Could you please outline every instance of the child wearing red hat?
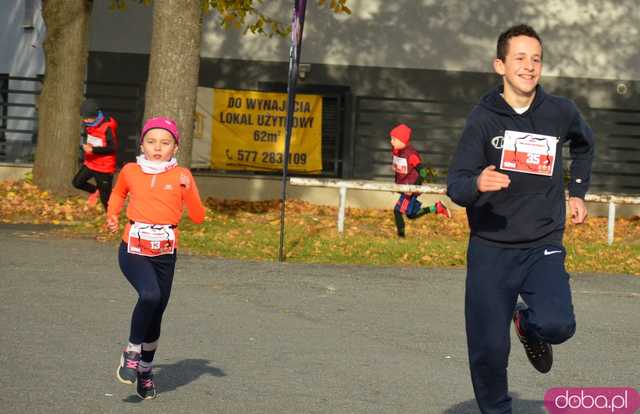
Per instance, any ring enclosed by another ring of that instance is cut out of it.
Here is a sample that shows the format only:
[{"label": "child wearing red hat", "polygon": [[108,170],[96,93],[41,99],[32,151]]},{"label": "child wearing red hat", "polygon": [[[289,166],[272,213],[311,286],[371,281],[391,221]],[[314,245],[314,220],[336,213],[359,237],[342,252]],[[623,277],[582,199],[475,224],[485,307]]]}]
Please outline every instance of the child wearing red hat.
[{"label": "child wearing red hat", "polygon": [[[392,167],[395,173],[395,182],[398,184],[421,185],[426,177],[426,168],[422,165],[420,156],[410,143],[411,136],[412,132],[411,128],[404,124],[399,124],[390,131],[390,141],[392,148],[393,162]],[[402,193],[394,208],[394,216],[398,237],[405,237],[405,226],[403,215],[410,219],[415,219],[429,213],[434,213],[450,218],[451,214],[447,207],[440,201],[430,206],[423,207],[418,198],[419,193]]]}]

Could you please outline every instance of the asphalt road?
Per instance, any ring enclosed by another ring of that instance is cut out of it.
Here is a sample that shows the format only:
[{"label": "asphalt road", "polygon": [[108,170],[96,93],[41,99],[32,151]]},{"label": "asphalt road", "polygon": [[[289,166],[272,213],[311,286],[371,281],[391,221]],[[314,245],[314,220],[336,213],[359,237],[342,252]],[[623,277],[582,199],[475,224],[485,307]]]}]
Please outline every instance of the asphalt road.
[{"label": "asphalt road", "polygon": [[[165,316],[161,341],[156,360],[156,380],[160,394],[156,400],[141,402],[135,395],[135,388],[118,383],[114,375],[119,356],[127,338],[134,293],[118,269],[115,246],[88,240],[68,240],[55,237],[44,227],[1,225],[0,232],[0,413],[275,413],[439,413],[452,414],[477,413],[469,377],[463,319],[464,270],[388,267],[310,265],[247,262],[179,255],[172,298]],[[539,374],[532,369],[513,334],[509,374],[515,413],[544,413],[542,398],[547,388],[566,386],[639,386],[640,278],[621,275],[576,274],[572,280],[578,327],[577,335],[567,343],[554,348],[555,366],[549,375]]]}]

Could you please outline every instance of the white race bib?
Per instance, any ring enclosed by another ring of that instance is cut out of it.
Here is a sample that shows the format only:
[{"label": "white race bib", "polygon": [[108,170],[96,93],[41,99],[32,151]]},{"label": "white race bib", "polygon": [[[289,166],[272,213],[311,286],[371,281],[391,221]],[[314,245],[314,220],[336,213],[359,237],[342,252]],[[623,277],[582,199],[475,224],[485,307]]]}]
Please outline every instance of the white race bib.
[{"label": "white race bib", "polygon": [[550,176],[553,174],[558,138],[551,136],[508,130],[505,131],[501,158],[500,167],[503,170],[532,174]]},{"label": "white race bib", "polygon": [[146,256],[156,256],[168,254],[173,254],[175,247],[175,233],[172,225],[157,225],[135,222],[130,226],[128,242],[128,253]]},{"label": "white race bib", "polygon": [[394,171],[401,174],[407,174],[408,172],[408,166],[407,159],[405,158],[398,157],[394,155],[393,158],[393,163]]},{"label": "white race bib", "polygon": [[87,144],[89,144],[93,146],[94,147],[100,147],[104,146],[103,144],[103,140],[98,137],[93,136],[88,134],[87,137]]}]

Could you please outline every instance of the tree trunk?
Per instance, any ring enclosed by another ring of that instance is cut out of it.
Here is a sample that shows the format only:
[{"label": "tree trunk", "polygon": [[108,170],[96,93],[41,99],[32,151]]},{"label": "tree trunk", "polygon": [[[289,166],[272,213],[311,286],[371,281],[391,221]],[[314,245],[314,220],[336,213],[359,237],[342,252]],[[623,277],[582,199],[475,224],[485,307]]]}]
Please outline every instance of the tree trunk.
[{"label": "tree trunk", "polygon": [[189,167],[191,160],[192,141],[199,71],[202,17],[201,1],[187,0],[155,0],[153,4],[153,24],[150,57],[150,62],[145,101],[145,119],[155,116],[166,116],[175,120],[181,135],[180,148],[177,161],[183,166]]},{"label": "tree trunk", "polygon": [[63,194],[70,193],[72,189],[71,181],[76,171],[79,149],[80,127],[80,106],[82,101],[88,53],[88,33],[92,2],[88,0],[43,0],[43,18],[46,25],[47,33],[43,46],[45,57],[45,76],[42,90],[38,100],[38,137],[33,172],[34,183],[44,189]]}]

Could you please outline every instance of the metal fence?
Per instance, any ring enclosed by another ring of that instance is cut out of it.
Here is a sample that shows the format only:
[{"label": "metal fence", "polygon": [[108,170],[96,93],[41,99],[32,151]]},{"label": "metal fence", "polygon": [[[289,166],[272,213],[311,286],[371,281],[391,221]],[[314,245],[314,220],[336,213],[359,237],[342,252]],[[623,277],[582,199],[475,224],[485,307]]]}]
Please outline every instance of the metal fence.
[{"label": "metal fence", "polygon": [[[420,152],[426,165],[434,172],[433,183],[443,183],[451,156],[456,147],[467,116],[473,106],[472,102],[407,99],[370,96],[358,96],[351,100],[349,88],[318,85],[308,85],[299,93],[311,93],[323,96],[323,117],[322,140],[323,172],[314,176],[374,180],[387,180],[392,178],[389,163],[388,129],[397,122],[406,122],[414,128],[413,143]],[[593,166],[591,191],[595,193],[640,194],[640,108],[621,108],[581,107],[582,113],[593,129],[596,137],[597,151]],[[36,101],[42,86],[42,78],[14,77],[0,74],[0,163],[31,163],[35,152],[38,124]],[[108,114],[117,118],[120,143],[118,157],[119,166],[134,159],[137,151],[137,139],[144,111],[144,84],[89,81],[86,85],[86,96],[97,100]],[[278,83],[260,83],[261,91],[281,91],[286,86]],[[565,148],[565,160],[569,159]]]},{"label": "metal fence", "polygon": [[[38,131],[37,99],[41,91],[43,78],[39,77],[17,77],[0,74],[0,162],[12,164],[28,164],[33,162]],[[135,159],[137,148],[137,137],[141,123],[144,107],[144,85],[108,82],[87,82],[85,96],[96,100],[105,112],[115,118],[119,125],[118,132],[120,143],[118,154],[119,165]]]},{"label": "metal fence", "polygon": [[18,77],[0,74],[0,162],[5,163],[19,164],[32,163],[34,157],[38,123],[36,104],[42,85],[42,77]]},{"label": "metal fence", "polygon": [[[460,138],[466,118],[475,103],[361,96],[355,98],[355,115],[353,161],[355,179],[393,179],[390,167],[390,145],[388,141],[388,132],[395,123],[404,122],[412,126],[414,130],[412,141],[426,165],[434,170],[436,175],[431,181],[437,183],[444,183],[449,162]],[[582,114],[595,133],[597,151],[594,158],[590,192],[597,193],[640,194],[640,108],[609,108],[581,107]],[[566,170],[571,159],[566,145],[563,149]]]}]

